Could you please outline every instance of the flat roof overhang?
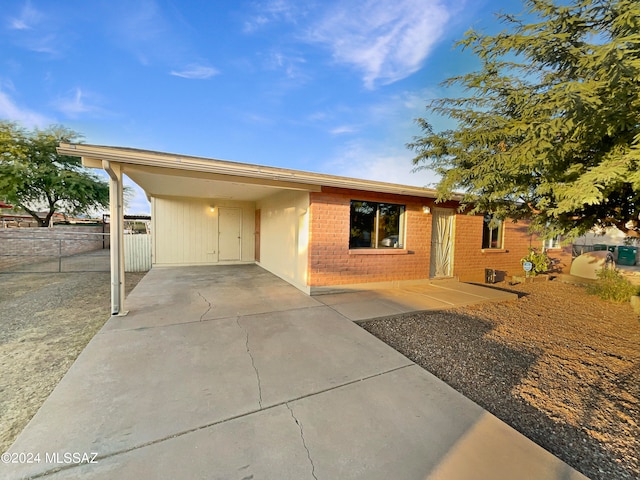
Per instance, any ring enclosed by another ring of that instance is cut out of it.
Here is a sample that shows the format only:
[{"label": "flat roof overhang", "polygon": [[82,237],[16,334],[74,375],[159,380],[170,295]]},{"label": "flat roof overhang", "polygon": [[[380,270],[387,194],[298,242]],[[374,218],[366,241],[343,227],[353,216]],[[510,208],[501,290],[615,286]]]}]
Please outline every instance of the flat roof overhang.
[{"label": "flat roof overhang", "polygon": [[85,167],[103,169],[103,161],[117,163],[121,165],[125,174],[144,189],[148,196],[173,196],[215,198],[223,198],[236,200],[255,201],[281,189],[315,192],[321,191],[322,187],[329,187],[431,198],[437,198],[437,192],[433,189],[345,177],[222,160],[127,148],[82,144],[61,143],[57,151],[63,155],[80,157]]}]

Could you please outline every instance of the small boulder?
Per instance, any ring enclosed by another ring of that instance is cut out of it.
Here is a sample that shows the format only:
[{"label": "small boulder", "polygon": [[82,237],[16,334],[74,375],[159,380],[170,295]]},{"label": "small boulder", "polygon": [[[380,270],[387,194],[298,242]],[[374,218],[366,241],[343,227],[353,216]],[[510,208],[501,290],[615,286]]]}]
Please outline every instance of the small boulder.
[{"label": "small boulder", "polygon": [[608,251],[594,251],[582,254],[573,260],[570,270],[570,274],[578,277],[592,279],[597,279],[596,271],[606,268],[615,268],[615,263],[612,253]]}]

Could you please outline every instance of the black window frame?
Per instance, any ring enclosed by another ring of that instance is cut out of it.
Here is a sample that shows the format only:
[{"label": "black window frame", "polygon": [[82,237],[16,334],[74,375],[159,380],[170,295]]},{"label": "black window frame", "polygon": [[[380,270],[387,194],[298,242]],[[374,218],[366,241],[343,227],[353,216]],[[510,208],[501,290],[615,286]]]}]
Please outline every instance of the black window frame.
[{"label": "black window frame", "polygon": [[[406,205],[386,202],[380,202],[352,199],[350,203],[350,226],[349,249],[404,249],[404,230]],[[391,225],[384,225],[388,218],[393,218]]]}]

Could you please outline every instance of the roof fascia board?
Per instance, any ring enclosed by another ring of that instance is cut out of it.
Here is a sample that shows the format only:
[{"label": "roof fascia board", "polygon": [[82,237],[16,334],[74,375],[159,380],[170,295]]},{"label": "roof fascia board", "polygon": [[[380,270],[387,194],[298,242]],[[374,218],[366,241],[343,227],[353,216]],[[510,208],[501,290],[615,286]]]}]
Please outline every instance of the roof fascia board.
[{"label": "roof fascia board", "polygon": [[138,173],[142,173],[155,174],[167,176],[176,176],[208,180],[257,185],[278,188],[307,191],[320,191],[320,186],[316,185],[279,181],[249,177],[245,177],[205,172],[198,170],[180,170],[173,168],[142,165],[125,165],[124,172],[132,178]]},{"label": "roof fascia board", "polygon": [[229,176],[303,184],[407,195],[430,198],[437,198],[436,190],[418,187],[315,173],[287,169],[196,157],[186,156],[160,152],[83,144],[60,143],[58,150],[61,154],[91,159],[98,159],[131,165],[142,165],[152,167],[162,167],[172,169],[212,173]]}]

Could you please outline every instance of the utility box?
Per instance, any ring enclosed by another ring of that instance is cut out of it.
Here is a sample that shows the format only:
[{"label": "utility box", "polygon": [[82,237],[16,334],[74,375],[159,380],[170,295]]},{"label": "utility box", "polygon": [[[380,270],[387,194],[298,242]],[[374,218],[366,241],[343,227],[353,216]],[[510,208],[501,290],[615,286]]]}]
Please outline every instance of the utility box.
[{"label": "utility box", "polygon": [[618,246],[618,258],[617,262],[619,265],[632,266],[636,264],[636,258],[638,249],[637,247],[623,246]]},{"label": "utility box", "polygon": [[485,283],[492,284],[504,281],[506,277],[506,272],[504,271],[493,269],[485,269]]}]

